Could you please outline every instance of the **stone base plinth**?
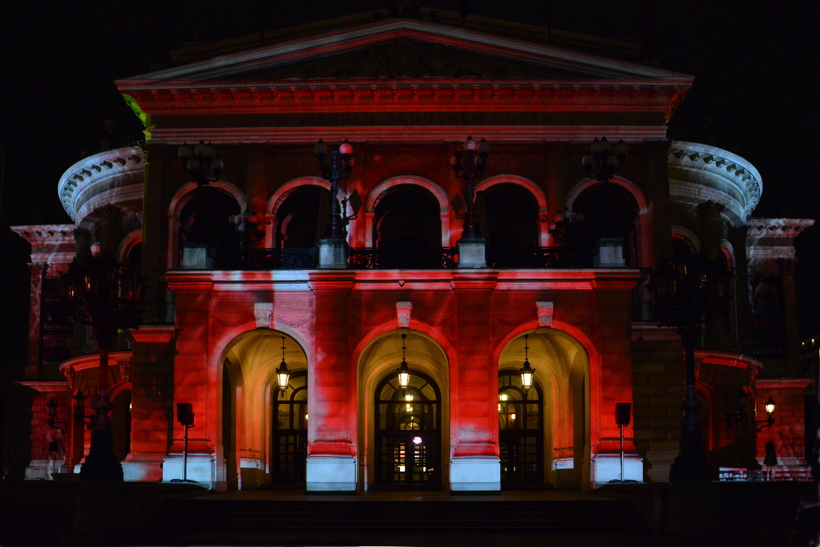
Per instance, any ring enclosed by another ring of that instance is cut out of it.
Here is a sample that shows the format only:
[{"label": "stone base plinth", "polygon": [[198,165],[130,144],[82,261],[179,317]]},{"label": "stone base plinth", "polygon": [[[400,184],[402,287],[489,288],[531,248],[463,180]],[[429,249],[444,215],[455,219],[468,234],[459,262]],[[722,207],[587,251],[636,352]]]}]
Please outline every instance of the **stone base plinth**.
[{"label": "stone base plinth", "polygon": [[500,491],[500,460],[496,458],[460,458],[451,460],[450,469],[450,490],[456,492],[481,491]]},{"label": "stone base plinth", "polygon": [[179,269],[202,269],[206,270],[213,269],[213,264],[216,251],[206,244],[188,243],[182,243],[180,251],[180,260]]},{"label": "stone base plinth", "polygon": [[314,492],[356,492],[358,476],[358,466],[357,459],[353,457],[319,456],[309,456],[306,462],[306,490]]},{"label": "stone base plinth", "polygon": [[459,259],[458,267],[470,269],[481,268],[486,268],[486,240],[482,238],[462,238],[457,243]]},{"label": "stone base plinth", "polygon": [[622,238],[602,238],[597,241],[594,246],[593,265],[596,268],[623,268],[627,266],[623,256],[623,246],[624,242]]},{"label": "stone base plinth", "polygon": [[318,242],[319,250],[319,268],[324,269],[346,269],[347,265],[346,248],[345,241],[341,239],[323,239]]}]

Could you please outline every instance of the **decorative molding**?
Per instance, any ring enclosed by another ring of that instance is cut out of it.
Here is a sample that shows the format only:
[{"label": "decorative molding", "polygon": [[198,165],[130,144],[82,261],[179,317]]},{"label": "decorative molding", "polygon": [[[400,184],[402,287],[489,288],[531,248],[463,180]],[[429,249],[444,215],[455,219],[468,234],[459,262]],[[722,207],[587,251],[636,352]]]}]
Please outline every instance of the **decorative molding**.
[{"label": "decorative molding", "polygon": [[554,314],[554,302],[536,301],[537,306],[538,326],[541,327],[552,327],[552,325]]},{"label": "decorative molding", "polygon": [[[254,142],[274,144],[314,144],[321,137],[327,141],[348,139],[354,142],[380,143],[385,142],[422,143],[461,142],[466,134],[479,134],[493,143],[542,143],[546,141],[589,141],[601,135],[600,126],[535,125],[531,126],[445,125],[428,126],[398,125],[391,126],[280,127],[152,129],[152,142],[178,145],[200,139],[222,144],[237,144]],[[661,141],[666,139],[666,125],[652,126],[624,126],[618,128],[618,136],[628,143],[639,143],[645,141]]]},{"label": "decorative molding", "polygon": [[[744,224],[758,203],[762,193],[762,179],[756,168],[749,162],[740,156],[719,148],[703,144],[678,141],[672,141],[668,153],[668,165],[670,173],[670,195],[672,199],[688,203],[699,204],[705,201],[712,201],[728,208],[722,214],[736,226]],[[676,171],[690,175],[680,178]]]},{"label": "decorative molding", "polygon": [[794,259],[797,253],[792,245],[775,246],[749,245],[747,249],[746,253],[749,260],[787,259]]},{"label": "decorative molding", "polygon": [[47,224],[45,225],[29,225],[11,226],[10,229],[19,236],[26,240],[32,247],[32,251],[38,250],[46,247],[53,248],[63,246],[68,246],[73,247],[74,243],[74,237],[72,232],[76,226],[69,224]]},{"label": "decorative molding", "polygon": [[812,219],[795,219],[773,218],[749,218],[746,223],[748,227],[747,236],[747,244],[751,243],[748,239],[755,238],[785,238],[792,239],[797,237],[804,230],[814,225],[815,221]]},{"label": "decorative molding", "polygon": [[273,312],[274,304],[271,302],[258,302],[254,304],[254,313],[256,325],[256,328],[273,328]]},{"label": "decorative molding", "polygon": [[119,366],[120,374],[120,381],[126,383],[131,382],[131,359],[129,358],[127,359],[118,359],[116,361]]},{"label": "decorative molding", "polygon": [[408,328],[410,327],[412,308],[412,302],[397,302],[396,306],[397,314],[397,328]]},{"label": "decorative molding", "polygon": [[[140,191],[139,198],[142,194],[142,176],[144,160],[143,152],[138,145],[101,152],[85,158],[76,163],[63,173],[58,185],[58,194],[65,210],[76,223],[83,219],[79,210],[93,197],[112,190],[130,186],[139,186]],[[116,202],[112,200],[97,200],[90,209],[91,210]]]}]

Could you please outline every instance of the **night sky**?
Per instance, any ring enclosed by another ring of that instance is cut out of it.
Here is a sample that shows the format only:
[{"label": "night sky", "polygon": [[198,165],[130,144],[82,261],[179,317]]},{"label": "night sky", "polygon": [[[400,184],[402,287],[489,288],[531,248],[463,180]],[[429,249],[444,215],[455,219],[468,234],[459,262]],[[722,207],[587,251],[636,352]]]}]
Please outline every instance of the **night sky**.
[{"label": "night sky", "polygon": [[[107,119],[116,120],[120,136],[138,134],[142,127],[119,96],[113,81],[168,66],[168,52],[185,42],[222,39],[285,27],[383,8],[385,1],[318,2],[282,0],[165,2],[154,1],[55,3],[17,2],[4,5],[2,19],[2,70],[0,122],[0,143],[7,158],[2,203],[2,224],[69,223],[56,194],[60,175],[85,153],[96,151]],[[816,141],[810,136],[816,116],[809,103],[818,96],[810,73],[817,70],[817,59],[816,14],[804,11],[811,2],[769,3],[769,11],[754,8],[764,4],[717,0],[710,2],[652,2],[652,32],[657,34],[660,67],[696,76],[695,84],[670,124],[673,129],[697,131],[702,117],[711,115],[718,146],[740,154],[758,168],[763,180],[763,199],[754,216],[816,217],[820,200],[820,184],[808,169]],[[643,1],[507,2],[473,0],[469,13],[551,27],[558,29],[641,42],[648,28],[640,23]],[[462,2],[424,0],[422,6],[458,12]]]}]

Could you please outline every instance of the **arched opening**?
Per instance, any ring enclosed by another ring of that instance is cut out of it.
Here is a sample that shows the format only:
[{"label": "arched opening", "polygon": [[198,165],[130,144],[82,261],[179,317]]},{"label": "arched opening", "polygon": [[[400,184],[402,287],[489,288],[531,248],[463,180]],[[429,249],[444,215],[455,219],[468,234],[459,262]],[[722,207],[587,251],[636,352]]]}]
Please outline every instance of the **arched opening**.
[{"label": "arched opening", "polygon": [[533,251],[539,244],[539,223],[538,204],[534,196],[526,189],[516,184],[502,183],[493,186],[477,194],[476,204],[482,236],[487,240],[486,254],[488,266],[503,268],[529,267],[533,265]]},{"label": "arched opening", "polygon": [[499,440],[502,487],[536,485],[544,483],[544,469],[543,416],[542,393],[539,383],[535,380],[530,390],[524,390],[521,377],[517,370],[504,370],[499,372],[499,401],[498,405],[499,423]]},{"label": "arched opening", "polygon": [[235,267],[239,264],[239,237],[234,225],[230,223],[229,216],[240,214],[240,206],[234,198],[222,189],[211,187],[204,187],[197,190],[193,198],[185,204],[179,216],[180,223],[179,236],[180,244],[198,244],[207,245],[214,269],[227,269]]},{"label": "arched opening", "polygon": [[[582,345],[574,337],[555,329],[544,329],[523,333],[509,342],[501,353],[499,361],[499,439],[501,444],[502,488],[538,488],[551,485],[561,488],[580,489],[584,481],[589,481],[589,411],[588,390],[589,358]],[[533,386],[525,395],[519,372],[526,358],[535,371]],[[507,393],[507,407],[502,406],[501,396]]]},{"label": "arched opening", "polygon": [[376,388],[374,407],[376,412],[374,420],[376,425],[375,438],[376,459],[375,464],[375,484],[383,486],[410,486],[417,487],[441,485],[441,430],[440,391],[435,382],[423,372],[413,371],[408,389],[401,389],[396,373],[390,374],[383,379]]},{"label": "arched opening", "polygon": [[272,443],[270,469],[272,484],[303,484],[305,480],[305,468],[307,448],[307,424],[308,420],[307,393],[307,371],[300,371],[292,374],[287,387],[282,390],[278,385],[272,392]]},{"label": "arched opening", "polygon": [[623,242],[623,256],[626,266],[635,268],[639,266],[637,231],[639,209],[634,197],[622,186],[611,183],[593,185],[584,190],[575,200],[572,206],[574,215],[582,215],[583,222],[573,223],[573,230],[567,234],[568,241],[574,248],[575,259],[580,267],[592,267],[596,243],[602,239],[620,238]]},{"label": "arched opening", "polygon": [[[415,330],[401,329],[377,336],[366,345],[359,357],[359,392],[366,395],[359,398],[359,441],[363,467],[360,476],[363,489],[376,488],[425,488],[438,489],[449,480],[449,428],[448,359],[441,346],[426,334]],[[404,354],[411,372],[409,388],[403,393],[398,386],[397,372]],[[407,334],[403,353],[401,333]]]},{"label": "arched opening", "polygon": [[384,196],[380,198],[375,208],[373,242],[379,253],[380,268],[438,268],[441,262],[441,224],[439,204],[434,195],[422,187],[411,184],[402,184],[390,188]]},{"label": "arched opening", "polygon": [[313,248],[319,240],[328,235],[330,215],[330,194],[325,188],[315,185],[305,185],[296,188],[290,192],[276,211],[277,225],[276,231],[277,247],[289,249],[304,248]]},{"label": "arched opening", "polygon": [[113,407],[111,417],[113,424],[112,432],[113,436],[114,453],[119,461],[123,461],[130,452],[131,438],[131,390],[127,389],[119,392],[114,397],[112,401]]},{"label": "arched opening", "polygon": [[[307,356],[301,345],[292,337],[284,333],[268,329],[257,329],[237,336],[226,348],[223,359],[221,406],[222,425],[220,438],[226,470],[226,480],[230,486],[232,472],[237,474],[237,487],[243,490],[255,488],[274,479],[290,482],[294,475],[288,475],[288,470],[293,471],[295,450],[290,451],[290,464],[272,451],[279,420],[285,416],[285,409],[273,404],[274,400],[281,401],[298,391],[293,407],[286,410],[295,413],[303,396],[306,405],[307,397],[306,380]],[[291,381],[283,398],[277,384],[276,371],[283,359],[282,345],[285,345],[284,359],[291,374]],[[294,430],[306,429],[306,422],[287,423],[289,432],[283,429],[280,433],[289,434]]]}]

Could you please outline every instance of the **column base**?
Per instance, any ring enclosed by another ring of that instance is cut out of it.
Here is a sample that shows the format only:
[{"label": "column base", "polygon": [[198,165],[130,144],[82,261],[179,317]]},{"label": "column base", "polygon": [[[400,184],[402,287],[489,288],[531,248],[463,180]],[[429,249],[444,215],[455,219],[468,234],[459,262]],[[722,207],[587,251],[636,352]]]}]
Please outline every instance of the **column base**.
[{"label": "column base", "polygon": [[347,269],[346,245],[344,239],[323,239],[318,242],[319,250],[319,269]]},{"label": "column base", "polygon": [[[616,481],[621,480],[620,471],[620,454],[607,454],[605,455],[596,455],[592,456],[591,477],[592,487],[597,488],[612,481]],[[623,480],[628,481],[643,482],[643,459],[637,455],[624,454],[624,473]]]},{"label": "column base", "polygon": [[471,269],[487,267],[486,260],[486,240],[482,238],[461,238],[457,243],[459,259],[458,268],[464,268]]},{"label": "column base", "polygon": [[[215,458],[210,455],[200,455],[189,455],[187,459],[187,480],[196,482],[200,485],[210,489],[217,489],[216,479]],[[164,458],[162,469],[163,473],[162,480],[164,482],[179,481],[183,479],[183,456],[175,454],[169,455]]]},{"label": "column base", "polygon": [[602,238],[597,240],[594,246],[593,267],[598,268],[623,268],[627,266],[623,256],[623,246],[624,242],[622,238]]},{"label": "column base", "polygon": [[240,458],[240,474],[239,479],[240,483],[239,490],[253,490],[258,489],[260,485],[264,483],[266,474],[265,465],[262,460],[254,458]]},{"label": "column base", "polygon": [[479,491],[500,491],[500,458],[459,458],[451,460],[450,467],[450,490],[456,492]]},{"label": "column base", "polygon": [[308,456],[306,464],[306,490],[314,492],[353,492],[357,491],[358,475],[358,465],[357,458],[353,457],[319,456]]},{"label": "column base", "polygon": [[127,482],[160,482],[163,478],[163,465],[164,455],[155,454],[129,453],[121,463],[122,464],[124,480]]}]

